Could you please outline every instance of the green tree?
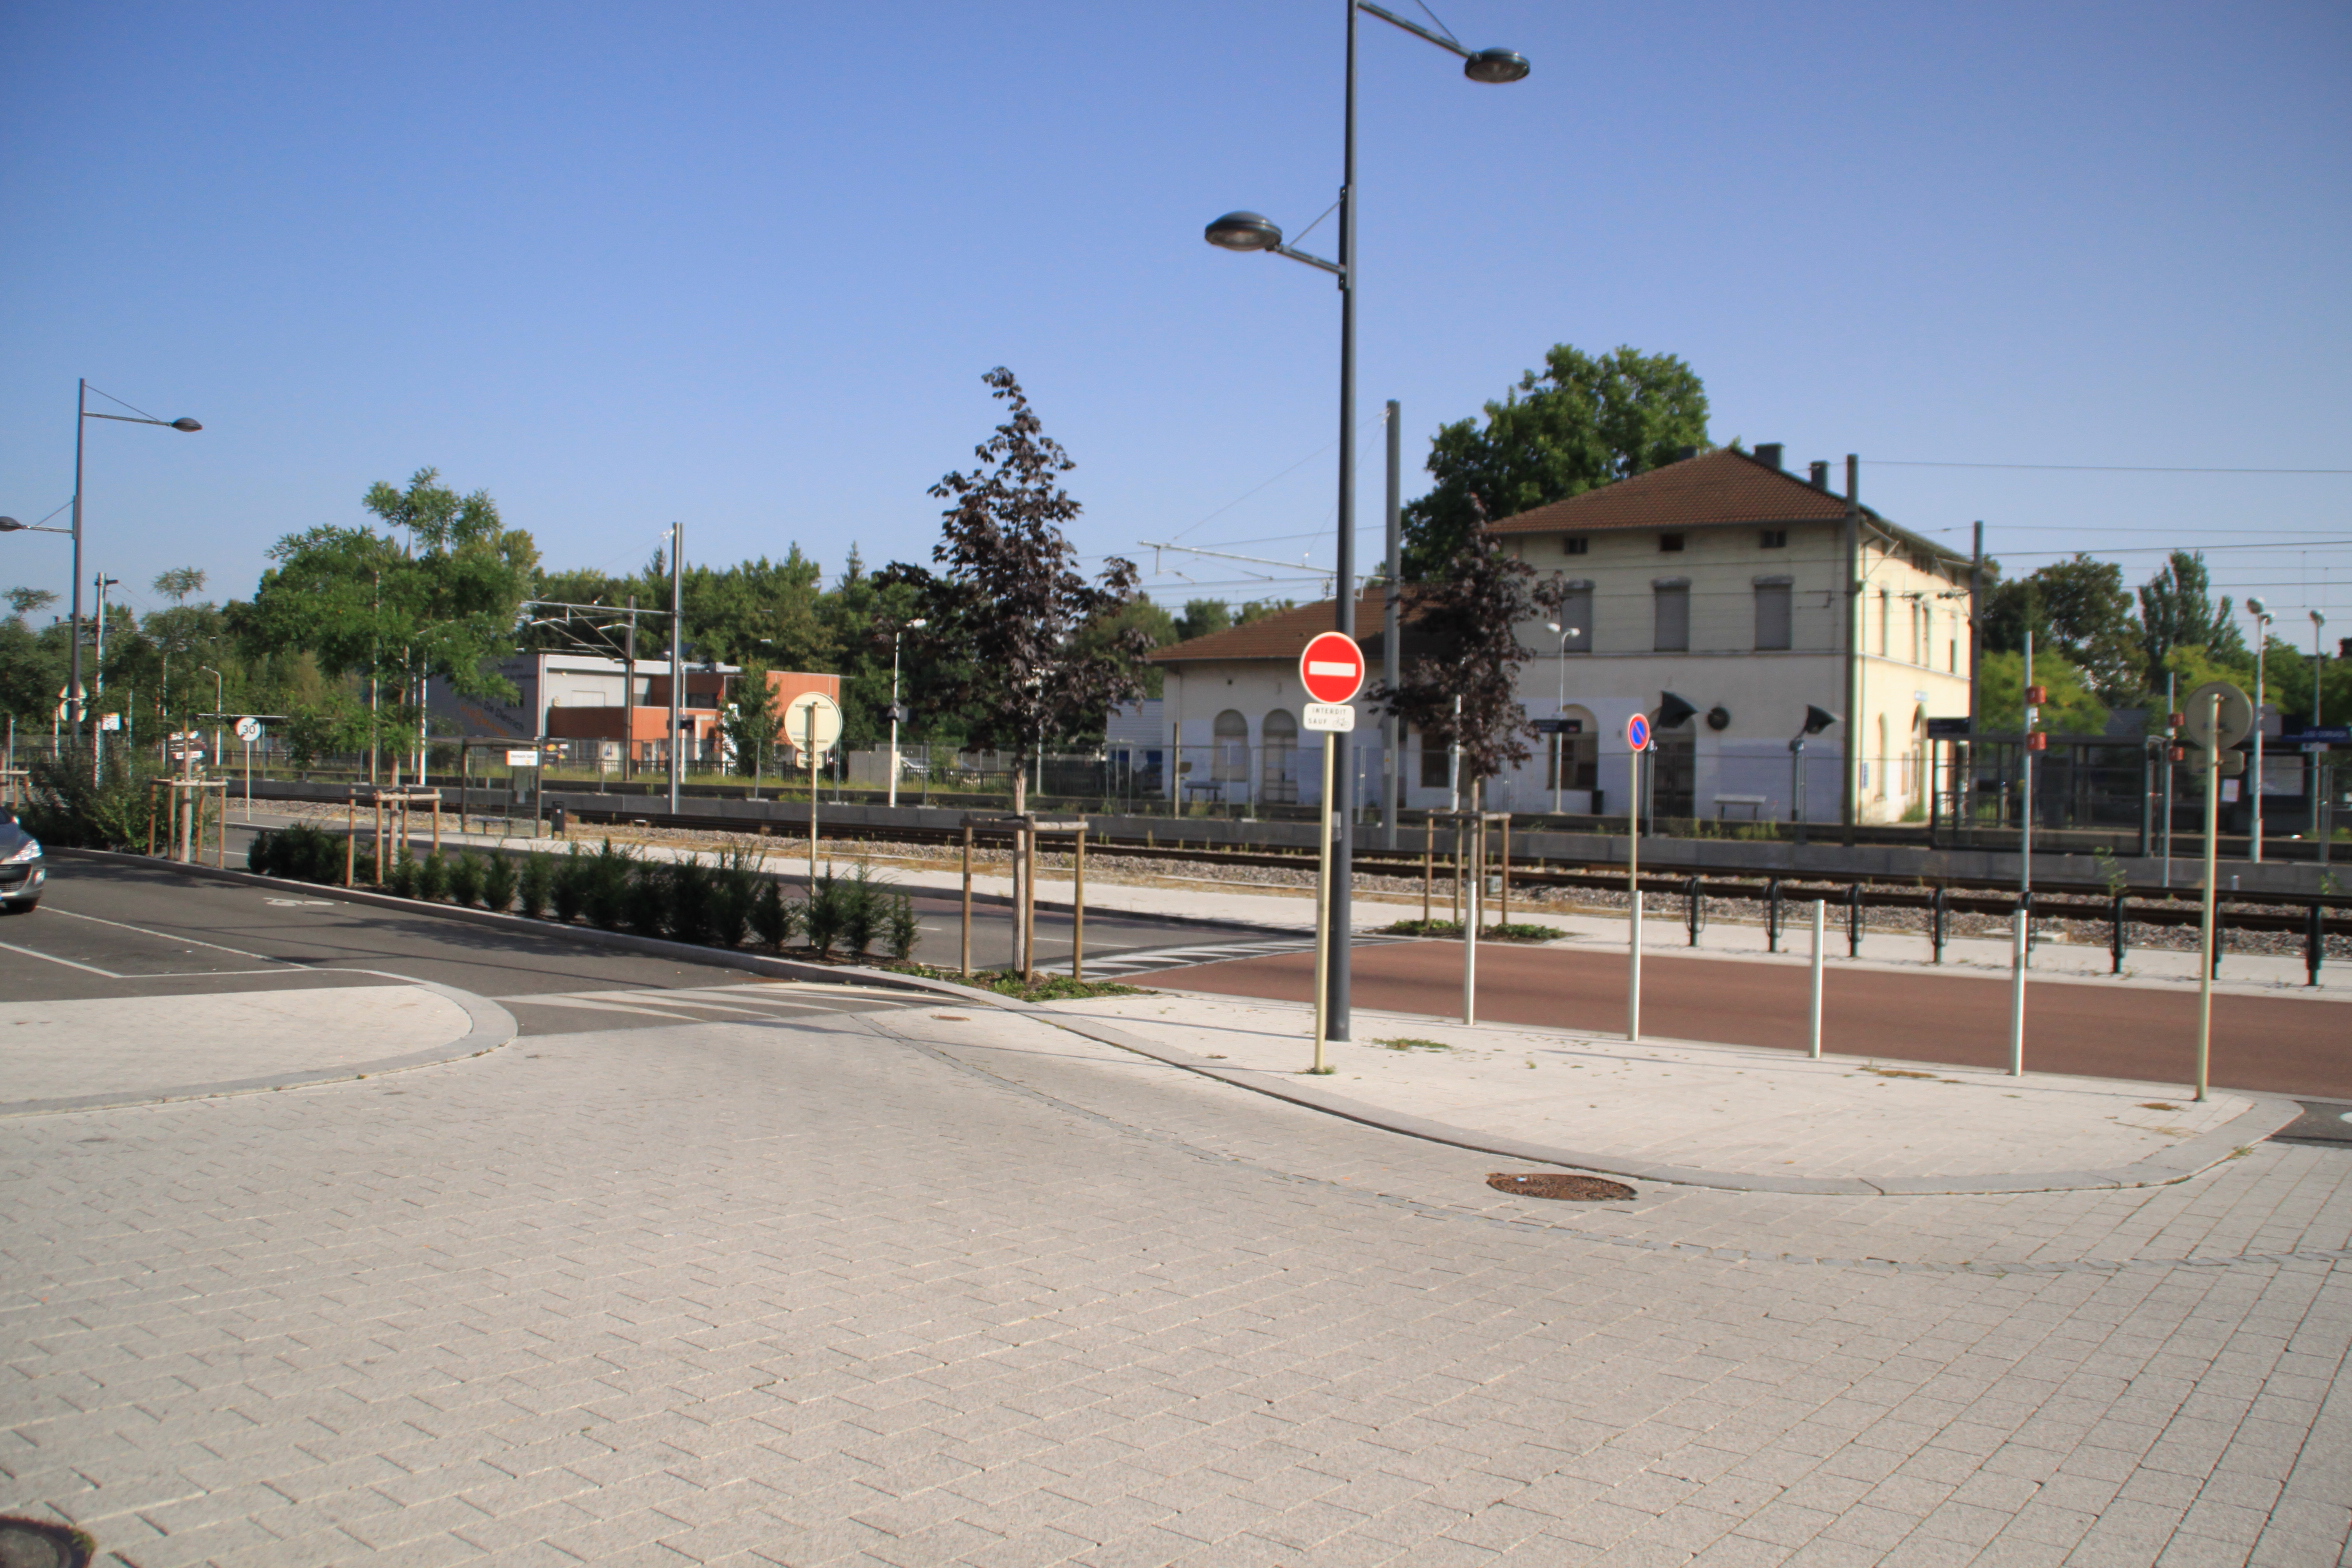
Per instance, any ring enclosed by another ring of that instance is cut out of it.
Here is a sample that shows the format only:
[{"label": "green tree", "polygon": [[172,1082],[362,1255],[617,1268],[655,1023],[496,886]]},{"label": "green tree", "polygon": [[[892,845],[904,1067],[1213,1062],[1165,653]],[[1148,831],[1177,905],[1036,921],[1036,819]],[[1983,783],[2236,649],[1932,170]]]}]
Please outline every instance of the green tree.
[{"label": "green tree", "polygon": [[1229,628],[1233,623],[1231,607],[1224,600],[1194,599],[1186,602],[1177,623],[1181,640],[1189,640],[1209,635]]},{"label": "green tree", "polygon": [[201,591],[207,582],[207,573],[201,569],[192,567],[167,569],[155,578],[152,585],[155,591],[172,599],[175,604],[183,603],[193,594]]},{"label": "green tree", "polygon": [[2149,689],[2161,692],[2175,649],[2196,646],[2211,662],[2233,668],[2241,663],[2250,671],[2253,660],[2234,622],[2230,597],[2222,596],[2217,605],[2210,595],[2209,578],[2201,554],[2174,550],[2163,568],[2138,590],[2141,630]]},{"label": "green tree", "polygon": [[[2044,654],[2037,645],[2034,666],[2035,683],[2047,687],[2050,700],[2041,706],[2038,729],[2053,734],[2099,735],[2105,733],[2110,711],[2095,695],[2084,672],[2061,654]],[[2009,732],[2023,726],[2024,662],[2021,652],[1987,652],[1981,660],[1978,703],[1981,724],[1989,732]]]},{"label": "green tree", "polygon": [[281,539],[268,554],[277,564],[264,572],[244,622],[255,647],[267,652],[311,652],[324,672],[373,680],[386,690],[377,744],[393,734],[414,735],[423,718],[416,703],[424,680],[437,676],[465,695],[512,697],[514,688],[490,666],[512,649],[519,608],[536,579],[537,550],[527,531],[506,528],[487,493],[462,497],[436,484],[436,471],[424,468],[403,492],[379,482],[366,493],[362,505],[407,539],[361,526],[324,525]]},{"label": "green tree", "polygon": [[2123,704],[2145,689],[2146,655],[2121,566],[2078,555],[2069,560],[2047,565],[2024,577],[1998,583],[1986,597],[1983,644],[1988,652],[2022,652],[2025,632],[2031,627],[2037,651],[2055,652],[2083,671],[2104,701]]},{"label": "green tree", "polygon": [[1626,346],[1597,358],[1563,343],[1549,350],[1543,372],[1528,371],[1502,401],[1486,403],[1484,426],[1469,418],[1440,428],[1426,465],[1435,487],[1406,508],[1403,569],[1407,581],[1425,580],[1447,569],[1476,528],[1674,461],[1685,448],[1707,445],[1708,402],[1700,377],[1674,355],[1646,355]]},{"label": "green tree", "polygon": [[736,750],[738,769],[748,759],[756,791],[766,757],[778,738],[784,722],[784,706],[769,680],[769,666],[756,659],[745,659],[723,725]]}]

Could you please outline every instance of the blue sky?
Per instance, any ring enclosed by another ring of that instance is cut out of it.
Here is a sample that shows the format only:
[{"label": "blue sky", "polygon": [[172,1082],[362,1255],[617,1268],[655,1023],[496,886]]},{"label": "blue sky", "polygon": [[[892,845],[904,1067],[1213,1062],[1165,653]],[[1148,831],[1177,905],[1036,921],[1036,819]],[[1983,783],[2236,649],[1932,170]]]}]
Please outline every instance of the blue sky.
[{"label": "blue sky", "polygon": [[[925,493],[994,423],[981,372],[1009,364],[1073,456],[1087,553],[1161,539],[1329,562],[1337,297],[1318,273],[1203,245],[1205,220],[1246,205],[1297,229],[1329,205],[1339,180],[1340,3],[1085,4],[176,6],[96,3],[0,13],[0,511],[31,522],[70,496],[75,377],[204,433],[91,427],[89,561],[139,589],[165,566],[202,565],[217,592],[247,592],[273,539],[323,521],[358,521],[361,490],[430,463],[462,488],[487,487],[554,565],[629,566],[682,518],[693,561],[805,549],[829,564],[927,556],[939,508]],[[2351,470],[2352,14],[2340,5],[1600,5],[1448,0],[1437,11],[1469,43],[1520,47],[1536,71],[1515,87],[1474,86],[1436,49],[1367,18],[1362,51],[1362,411],[1402,399],[1410,473],[1438,423],[1471,414],[1556,342],[1681,353],[1708,382],[1717,440],[1784,441],[1791,462],[1861,453],[1867,501],[1963,548],[1975,517],[2013,567],[2068,549],[2118,550],[2135,580],[2171,545],[2282,544],[2212,556],[2219,583],[2265,593],[2307,638],[2306,605],[2352,636],[2352,545],[2350,477],[1903,467],[1895,461]],[[66,587],[63,539],[0,538],[0,582]],[[1364,425],[1361,519],[1377,549],[1380,435]],[[1255,596],[1227,564],[1183,566],[1220,596]]]}]

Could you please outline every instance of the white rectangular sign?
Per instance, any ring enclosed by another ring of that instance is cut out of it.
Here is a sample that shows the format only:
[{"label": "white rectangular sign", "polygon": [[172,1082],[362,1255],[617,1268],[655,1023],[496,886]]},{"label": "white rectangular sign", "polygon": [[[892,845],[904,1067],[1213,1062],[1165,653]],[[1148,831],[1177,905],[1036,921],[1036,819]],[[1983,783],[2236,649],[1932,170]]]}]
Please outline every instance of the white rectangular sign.
[{"label": "white rectangular sign", "polygon": [[511,768],[537,768],[540,764],[540,753],[536,750],[510,750],[505,753],[506,763]]},{"label": "white rectangular sign", "polygon": [[1309,702],[1304,707],[1303,728],[1309,732],[1336,733],[1352,733],[1355,727],[1356,710],[1350,704],[1329,704]]}]

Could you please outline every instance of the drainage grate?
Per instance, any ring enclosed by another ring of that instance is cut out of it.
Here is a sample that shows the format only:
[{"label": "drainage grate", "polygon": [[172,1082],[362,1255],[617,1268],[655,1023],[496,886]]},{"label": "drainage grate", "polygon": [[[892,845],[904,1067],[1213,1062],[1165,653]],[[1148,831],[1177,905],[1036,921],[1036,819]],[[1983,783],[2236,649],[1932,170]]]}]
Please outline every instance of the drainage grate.
[{"label": "drainage grate", "polygon": [[13,1516],[0,1517],[0,1568],[86,1568],[95,1550],[95,1542],[85,1533],[62,1524]]},{"label": "drainage grate", "polygon": [[1492,1173],[1486,1179],[1489,1187],[1519,1196],[1572,1201],[1604,1201],[1630,1199],[1638,1196],[1635,1189],[1625,1184],[1600,1177],[1561,1173],[1514,1174],[1510,1173]]}]

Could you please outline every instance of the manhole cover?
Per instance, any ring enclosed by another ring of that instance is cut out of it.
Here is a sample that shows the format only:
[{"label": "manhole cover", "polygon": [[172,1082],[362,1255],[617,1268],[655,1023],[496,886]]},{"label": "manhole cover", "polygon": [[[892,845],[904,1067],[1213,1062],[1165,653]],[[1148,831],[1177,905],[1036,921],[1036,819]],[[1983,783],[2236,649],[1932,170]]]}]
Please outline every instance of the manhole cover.
[{"label": "manhole cover", "polygon": [[1540,1173],[1530,1174],[1492,1173],[1486,1178],[1489,1187],[1519,1196],[1572,1201],[1604,1201],[1630,1199],[1637,1196],[1636,1190],[1626,1184],[1599,1177],[1562,1173]]},{"label": "manhole cover", "polygon": [[0,1568],[86,1568],[96,1544],[84,1533],[48,1522],[14,1517],[0,1517]]}]

